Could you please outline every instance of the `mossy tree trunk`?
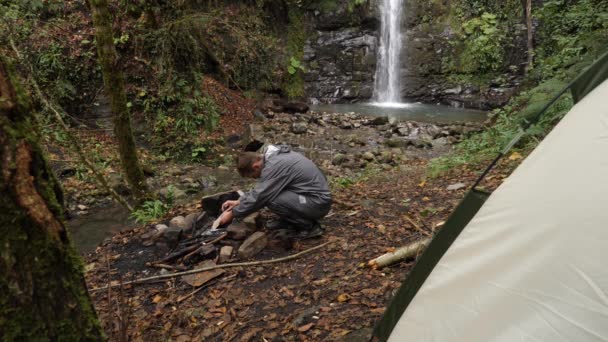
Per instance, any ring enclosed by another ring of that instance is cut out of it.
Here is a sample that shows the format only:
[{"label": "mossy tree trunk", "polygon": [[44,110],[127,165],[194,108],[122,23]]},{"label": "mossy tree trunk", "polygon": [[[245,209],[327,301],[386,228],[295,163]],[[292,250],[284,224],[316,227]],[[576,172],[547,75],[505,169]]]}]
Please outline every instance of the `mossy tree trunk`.
[{"label": "mossy tree trunk", "polygon": [[0,307],[0,337],[6,341],[70,340],[99,341],[105,339],[86,288],[81,261],[69,240],[69,236],[61,219],[63,204],[61,189],[45,161],[24,92],[14,84],[13,74],[0,55],[0,193]]},{"label": "mossy tree trunk", "polygon": [[108,7],[107,0],[90,0],[90,6],[96,33],[96,38],[99,61],[102,70],[105,88],[110,98],[111,106],[114,116],[114,132],[119,144],[119,152],[123,170],[126,175],[127,180],[135,195],[138,199],[142,199],[146,196],[147,188],[143,171],[139,162],[131,125],[131,119],[127,103],[123,74],[120,68],[119,61],[113,41],[112,22]]},{"label": "mossy tree trunk", "polygon": [[526,36],[527,46],[527,58],[526,71],[530,71],[533,67],[534,51],[533,36],[532,13],[532,0],[523,0],[522,4],[524,7],[524,12],[526,24],[527,38]]}]

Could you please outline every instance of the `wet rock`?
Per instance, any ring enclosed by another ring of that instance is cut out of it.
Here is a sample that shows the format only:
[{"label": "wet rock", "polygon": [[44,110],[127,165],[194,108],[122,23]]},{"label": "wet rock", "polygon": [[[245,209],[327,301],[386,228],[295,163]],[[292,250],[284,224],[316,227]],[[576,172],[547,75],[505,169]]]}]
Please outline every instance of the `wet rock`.
[{"label": "wet rock", "polygon": [[291,132],[295,133],[296,134],[302,134],[306,133],[308,129],[308,125],[304,122],[296,122],[291,125]]},{"label": "wet rock", "polygon": [[381,117],[377,117],[370,121],[372,122],[369,122],[373,125],[377,126],[384,125],[389,123],[389,119],[387,116],[383,116]]},{"label": "wet rock", "polygon": [[233,251],[233,247],[231,246],[223,246],[220,250],[219,259],[219,263],[224,263],[230,260],[232,256]]},{"label": "wet rock", "polygon": [[344,163],[347,159],[346,155],[339,153],[332,158],[332,164],[335,165],[340,165]]},{"label": "wet rock", "polygon": [[467,186],[463,183],[454,183],[456,184],[452,184],[447,187],[447,190],[452,191],[461,189]]},{"label": "wet rock", "polygon": [[244,259],[248,259],[254,256],[263,250],[268,244],[268,240],[267,236],[264,232],[258,231],[253,234],[247,238],[239,248],[238,253],[239,258]]},{"label": "wet rock", "polygon": [[372,153],[368,151],[368,152],[363,153],[362,156],[363,159],[370,162],[374,160],[375,159],[373,153]]},{"label": "wet rock", "polygon": [[228,237],[234,240],[245,240],[254,230],[249,228],[249,226],[242,222],[233,222],[227,227],[226,232],[228,233]]},{"label": "wet rock", "polygon": [[291,114],[298,113],[305,113],[309,110],[309,106],[306,103],[302,102],[292,101],[294,102],[288,102],[284,104],[284,111]]}]

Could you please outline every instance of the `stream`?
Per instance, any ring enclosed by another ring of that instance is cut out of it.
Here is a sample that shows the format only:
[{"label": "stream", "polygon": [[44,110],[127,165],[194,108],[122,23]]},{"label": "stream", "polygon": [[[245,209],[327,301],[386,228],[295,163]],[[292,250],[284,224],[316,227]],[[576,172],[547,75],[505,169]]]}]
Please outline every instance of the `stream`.
[{"label": "stream", "polygon": [[[480,111],[459,109],[445,106],[411,103],[409,104],[397,104],[393,107],[377,106],[370,104],[352,104],[312,105],[311,110],[315,112],[321,112],[341,114],[346,113],[355,113],[372,117],[386,116],[398,121],[414,121],[436,123],[471,122],[481,122],[486,119],[486,113]],[[71,236],[76,248],[83,253],[91,252],[106,239],[121,231],[141,225],[129,217],[129,212],[121,206],[112,202],[104,205],[93,205],[86,214],[76,216],[67,222]],[[235,187],[242,189],[248,189],[250,183],[240,178],[234,169],[225,167],[216,168],[200,165],[166,165],[157,166],[165,169],[152,179],[152,188],[156,191],[171,184],[179,188],[184,188],[183,180],[188,178],[195,180],[201,184],[200,179],[214,178],[214,185],[201,185],[196,191],[191,191],[181,199],[177,200],[175,204],[190,203],[206,195],[228,190]],[[352,135],[353,130],[342,130],[335,128],[315,138],[334,144],[335,135]],[[305,146],[300,140],[310,141],[310,135],[295,135],[291,134],[283,138],[275,137],[275,140]],[[326,152],[322,144],[316,144],[314,148],[318,152]],[[370,141],[368,148],[376,146],[373,139],[366,139]],[[370,133],[362,129],[358,134],[365,135]],[[176,169],[190,171],[175,173]],[[319,162],[310,152],[309,157]],[[289,133],[289,128],[282,128],[285,132]],[[419,151],[420,154],[429,152]],[[373,134],[379,134],[375,130]]]},{"label": "stream", "polygon": [[386,106],[383,104],[376,105],[373,103],[360,103],[356,104],[323,104],[311,105],[311,110],[316,112],[339,113],[355,113],[374,117],[385,116],[398,121],[415,121],[435,123],[470,122],[483,122],[487,117],[487,113],[483,111],[468,109],[458,108],[442,105],[434,105],[418,103],[396,103],[391,106]]}]

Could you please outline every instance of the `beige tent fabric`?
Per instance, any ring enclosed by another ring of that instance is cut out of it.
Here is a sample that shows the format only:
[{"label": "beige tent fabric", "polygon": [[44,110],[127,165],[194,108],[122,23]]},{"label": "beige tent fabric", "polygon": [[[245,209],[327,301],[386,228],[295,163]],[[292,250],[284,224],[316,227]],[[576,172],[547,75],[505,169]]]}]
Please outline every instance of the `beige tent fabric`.
[{"label": "beige tent fabric", "polygon": [[402,316],[391,335],[390,341],[506,341],[608,341],[608,81],[607,80],[576,105],[520,166],[492,195],[442,258]]}]

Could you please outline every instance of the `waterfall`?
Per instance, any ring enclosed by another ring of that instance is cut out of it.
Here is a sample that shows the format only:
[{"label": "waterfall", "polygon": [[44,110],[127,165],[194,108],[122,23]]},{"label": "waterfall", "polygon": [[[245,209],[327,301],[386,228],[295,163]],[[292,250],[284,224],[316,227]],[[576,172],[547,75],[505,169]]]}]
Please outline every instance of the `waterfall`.
[{"label": "waterfall", "polygon": [[378,105],[388,105],[391,103],[396,104],[401,102],[400,89],[400,54],[402,45],[400,28],[401,24],[402,7],[402,0],[382,0],[380,5],[381,23],[380,40],[374,85],[374,100],[378,102]]}]

